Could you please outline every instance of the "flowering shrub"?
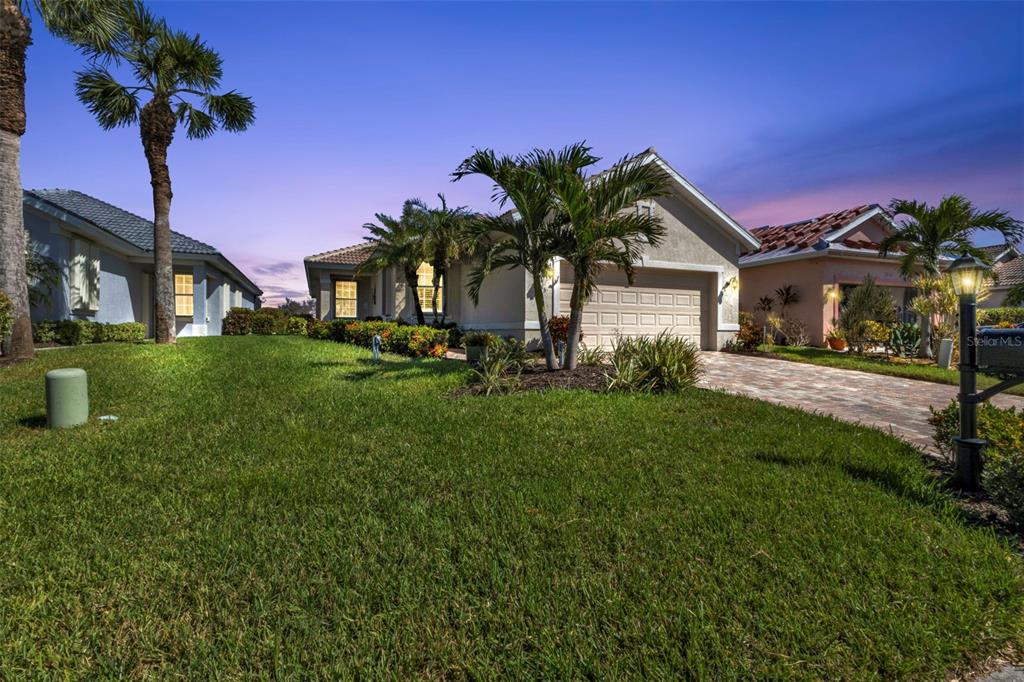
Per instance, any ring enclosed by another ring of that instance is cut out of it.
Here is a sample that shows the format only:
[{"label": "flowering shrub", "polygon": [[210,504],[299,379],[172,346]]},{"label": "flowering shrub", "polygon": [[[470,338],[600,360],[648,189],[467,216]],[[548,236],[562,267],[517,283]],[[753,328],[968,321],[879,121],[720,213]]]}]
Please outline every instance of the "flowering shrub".
[{"label": "flowering shrub", "polygon": [[401,324],[394,322],[370,321],[363,322],[335,320],[327,325],[326,337],[332,340],[370,348],[375,335],[381,336],[381,350],[414,357],[444,357],[448,348],[448,330],[424,326],[414,326]]}]

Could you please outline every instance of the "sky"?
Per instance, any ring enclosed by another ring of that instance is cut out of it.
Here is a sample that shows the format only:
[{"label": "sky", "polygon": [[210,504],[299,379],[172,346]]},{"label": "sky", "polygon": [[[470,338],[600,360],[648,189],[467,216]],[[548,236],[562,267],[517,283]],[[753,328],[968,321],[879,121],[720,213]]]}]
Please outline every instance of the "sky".
[{"label": "sky", "polygon": [[[379,212],[397,214],[406,197],[435,202],[442,191],[449,203],[487,211],[491,187],[480,177],[451,182],[450,172],[477,147],[513,154],[586,140],[607,165],[651,146],[746,228],[790,222],[865,203],[887,203],[894,197],[935,201],[945,194],[963,193],[982,208],[998,208],[1024,219],[1024,3],[513,3],[153,2],[150,7],[173,27],[198,34],[224,57],[223,86],[254,98],[257,122],[248,130],[190,142],[180,129],[168,155],[173,187],[172,228],[216,246],[265,290],[265,303],[308,297],[302,258],[363,240],[365,224]],[[153,199],[137,127],[103,131],[74,96],[74,71],[83,68],[84,58],[37,26],[27,62],[28,131],[23,139],[22,174],[25,188],[74,188],[151,219]]]}]

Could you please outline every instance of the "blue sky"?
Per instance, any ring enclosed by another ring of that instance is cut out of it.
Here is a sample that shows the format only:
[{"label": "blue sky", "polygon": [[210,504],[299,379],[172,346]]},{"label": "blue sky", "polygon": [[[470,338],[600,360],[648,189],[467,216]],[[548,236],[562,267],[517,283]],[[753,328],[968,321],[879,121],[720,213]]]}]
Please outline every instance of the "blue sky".
[{"label": "blue sky", "polygon": [[[379,211],[398,213],[402,199],[446,194],[450,202],[487,209],[489,186],[474,178],[451,184],[448,175],[475,146],[517,152],[587,139],[608,162],[651,146],[747,227],[796,220],[853,205],[907,197],[933,201],[950,192],[964,193],[984,208],[1003,208],[1024,219],[1024,3],[701,3],[440,3],[154,2],[151,7],[174,27],[199,34],[225,58],[225,84],[255,98],[258,118],[252,130],[193,143],[179,133],[169,153],[174,193],[172,227],[219,247],[266,289],[269,298],[305,295],[301,257],[362,240],[361,225]],[[136,128],[103,132],[73,95],[73,72],[84,64],[81,57],[38,27],[28,61],[28,130],[23,143],[23,180],[25,187],[68,187],[84,191],[148,217],[152,215],[150,185]]]}]

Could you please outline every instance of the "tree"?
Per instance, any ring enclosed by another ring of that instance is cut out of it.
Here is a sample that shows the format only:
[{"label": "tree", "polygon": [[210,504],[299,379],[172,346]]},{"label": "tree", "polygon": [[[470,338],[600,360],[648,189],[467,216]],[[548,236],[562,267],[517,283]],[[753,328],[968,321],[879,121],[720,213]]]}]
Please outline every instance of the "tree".
[{"label": "tree", "polygon": [[1009,290],[1005,299],[1004,305],[1009,306],[1024,306],[1024,282],[1015,286]]},{"label": "tree", "polygon": [[278,306],[278,309],[282,311],[289,317],[295,316],[312,315],[315,309],[315,299],[294,300],[286,297],[284,303]]},{"label": "tree", "polygon": [[471,215],[468,209],[463,206],[449,208],[444,195],[439,193],[440,207],[432,209],[421,203],[424,214],[425,236],[428,242],[427,249],[430,255],[430,263],[433,269],[432,290],[432,300],[433,322],[443,324],[447,313],[447,308],[443,307],[439,320],[438,313],[438,302],[440,290],[443,281],[447,281],[449,271],[454,262],[472,251],[473,245],[467,230],[468,221]]},{"label": "tree", "polygon": [[[219,129],[235,132],[245,131],[254,121],[255,106],[251,99],[233,90],[216,95],[223,73],[221,57],[197,36],[169,29],[164,20],[155,18],[139,0],[127,2],[123,28],[110,43],[81,42],[80,46],[90,58],[90,66],[77,74],[76,91],[79,99],[95,117],[102,128],[110,129],[138,122],[142,145],[149,167],[154,209],[155,318],[157,343],[175,343],[175,309],[170,217],[172,193],[167,156],[177,125],[181,122],[189,139],[205,139]],[[109,69],[124,64],[129,67],[131,84],[123,85]],[[145,93],[149,99],[143,106],[140,102],[140,93]]]},{"label": "tree", "polygon": [[890,294],[877,284],[871,275],[867,275],[861,284],[856,287],[847,295],[844,307],[840,312],[838,324],[852,351],[859,353],[863,351],[865,343],[870,340],[870,323],[875,322],[886,325],[891,324],[896,320],[895,302]]},{"label": "tree", "polygon": [[[893,216],[905,216],[880,243],[879,253],[883,258],[894,252],[901,253],[900,268],[904,277],[910,278],[920,270],[924,274],[934,276],[939,274],[942,260],[970,254],[990,263],[986,253],[974,245],[973,238],[979,231],[990,230],[999,232],[1009,244],[1024,236],[1024,225],[1004,211],[980,211],[965,197],[958,195],[945,196],[936,206],[930,206],[924,202],[893,199],[888,209]],[[929,358],[933,356],[931,340],[933,320],[926,316],[921,321],[921,340],[919,356]]]},{"label": "tree", "polygon": [[25,267],[25,238],[20,170],[20,140],[26,129],[25,94],[25,69],[27,49],[31,43],[30,9],[34,9],[48,29],[57,36],[72,42],[87,41],[100,46],[114,36],[120,24],[122,5],[111,0],[36,0],[32,2],[17,0],[0,0],[0,288],[11,301],[13,318],[9,341],[6,333],[0,336],[0,345],[5,345],[8,354],[17,357],[31,357],[33,353],[28,282]]},{"label": "tree", "polygon": [[452,175],[455,182],[469,175],[482,175],[493,182],[492,198],[502,210],[510,203],[514,209],[498,214],[481,214],[469,221],[470,236],[480,247],[479,261],[470,274],[466,292],[474,302],[478,302],[480,289],[487,276],[496,269],[522,267],[531,279],[546,365],[549,370],[555,369],[555,359],[543,289],[543,279],[556,254],[552,230],[553,198],[549,189],[536,169],[530,156],[497,156],[493,150],[483,149],[475,152],[463,161]]},{"label": "tree", "polygon": [[657,247],[666,232],[657,214],[638,211],[635,204],[666,194],[671,179],[661,167],[647,161],[644,155],[623,158],[608,171],[588,177],[584,171],[599,161],[584,142],[557,151],[535,151],[529,157],[529,163],[537,169],[552,195],[554,212],[552,231],[555,253],[573,267],[574,277],[570,299],[570,313],[564,367],[573,370],[576,366],[584,305],[591,295],[599,273],[609,266],[623,270],[630,285],[634,282],[634,266],[640,259],[646,246]]},{"label": "tree", "polygon": [[375,215],[379,224],[367,223],[362,226],[372,234],[365,238],[374,247],[369,257],[360,267],[360,272],[374,272],[394,266],[401,271],[407,286],[412,292],[417,323],[421,325],[425,324],[425,319],[418,293],[418,267],[429,258],[426,225],[423,203],[416,198],[404,202],[401,218],[396,219],[387,214],[379,213]]}]

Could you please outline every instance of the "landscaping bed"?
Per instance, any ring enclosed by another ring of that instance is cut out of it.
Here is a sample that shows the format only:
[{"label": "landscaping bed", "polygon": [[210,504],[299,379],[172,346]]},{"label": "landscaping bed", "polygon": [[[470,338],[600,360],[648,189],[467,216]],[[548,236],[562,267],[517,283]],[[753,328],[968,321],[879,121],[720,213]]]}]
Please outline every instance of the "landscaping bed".
[{"label": "landscaping bed", "polygon": [[[966,674],[1009,647],[1024,650],[1024,567],[1008,542],[969,524],[909,446],[876,430],[736,396],[696,389],[665,395],[549,390],[465,400],[442,399],[468,380],[465,363],[387,355],[375,364],[366,349],[293,337],[182,338],[177,345],[86,345],[0,370],[0,679],[32,677],[432,677],[794,679],[937,679]],[[70,364],[88,370],[93,415],[114,414],[120,420],[63,431],[42,430],[44,372]]]}]

